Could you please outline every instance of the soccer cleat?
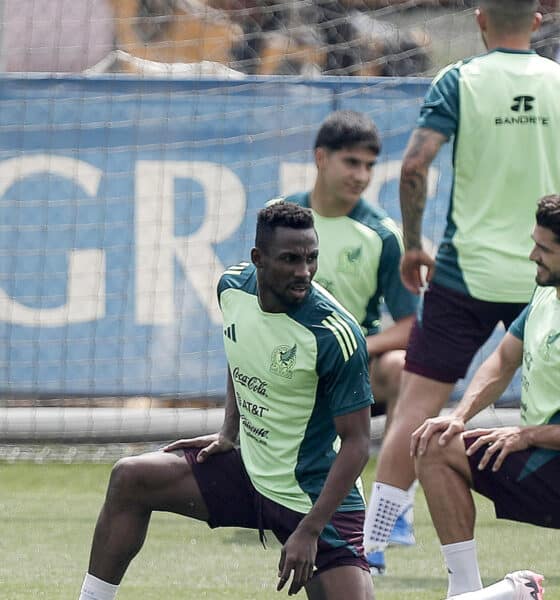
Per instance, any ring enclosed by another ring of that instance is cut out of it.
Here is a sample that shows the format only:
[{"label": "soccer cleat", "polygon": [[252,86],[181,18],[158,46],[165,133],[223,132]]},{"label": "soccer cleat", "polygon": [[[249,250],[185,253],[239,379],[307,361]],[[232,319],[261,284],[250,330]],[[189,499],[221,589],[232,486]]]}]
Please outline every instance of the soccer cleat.
[{"label": "soccer cleat", "polygon": [[389,545],[395,545],[412,546],[416,544],[413,528],[412,519],[408,516],[412,514],[412,507],[410,507],[400,514],[396,521],[388,541]]},{"label": "soccer cleat", "polygon": [[543,583],[544,579],[543,575],[527,570],[522,570],[507,574],[504,579],[508,580],[513,583],[515,590],[515,600],[543,600],[544,596],[544,592]]},{"label": "soccer cleat", "polygon": [[377,576],[384,575],[386,568],[385,564],[384,551],[375,551],[367,554],[366,558],[370,567],[370,571],[372,575]]}]

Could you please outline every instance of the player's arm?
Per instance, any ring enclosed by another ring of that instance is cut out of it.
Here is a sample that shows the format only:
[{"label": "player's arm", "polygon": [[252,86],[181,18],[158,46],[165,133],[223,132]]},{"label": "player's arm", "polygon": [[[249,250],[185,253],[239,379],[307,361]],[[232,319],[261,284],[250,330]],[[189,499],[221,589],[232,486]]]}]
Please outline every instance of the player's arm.
[{"label": "player's arm", "polygon": [[278,590],[282,589],[288,580],[292,569],[294,573],[289,594],[295,593],[308,581],[312,574],[319,536],[358,478],[368,460],[370,437],[370,405],[359,410],[335,417],[335,426],[341,441],[340,449],[328,475],[322,490],[311,510],[302,520],[283,547],[279,567],[279,581]]},{"label": "player's arm", "polygon": [[401,264],[401,275],[406,288],[418,294],[423,284],[420,272],[421,266],[428,266],[428,279],[431,275],[431,270],[433,266],[433,259],[422,249],[422,220],[426,203],[428,172],[430,166],[441,147],[447,140],[446,136],[438,131],[427,128],[417,128],[412,132],[402,163],[400,181],[400,201],[405,252]]},{"label": "player's arm", "polygon": [[464,431],[465,423],[482,410],[490,405],[500,397],[510,382],[517,368],[521,365],[523,353],[523,343],[521,339],[507,332],[498,347],[483,363],[476,372],[466,390],[462,399],[450,415],[428,419],[411,435],[411,455],[423,454],[432,435],[439,433],[439,444],[444,445],[456,434]]},{"label": "player's arm", "polygon": [[181,439],[169,444],[162,449],[167,452],[185,448],[202,448],[197,456],[197,462],[202,463],[212,454],[229,451],[235,447],[239,432],[239,423],[240,417],[235,395],[232,378],[229,367],[228,366],[225,403],[224,408],[224,421],[219,432],[217,433],[186,439]]},{"label": "player's arm", "polygon": [[377,333],[366,337],[367,350],[370,357],[376,356],[392,350],[406,349],[411,329],[415,318],[414,314],[400,319],[388,327]]}]

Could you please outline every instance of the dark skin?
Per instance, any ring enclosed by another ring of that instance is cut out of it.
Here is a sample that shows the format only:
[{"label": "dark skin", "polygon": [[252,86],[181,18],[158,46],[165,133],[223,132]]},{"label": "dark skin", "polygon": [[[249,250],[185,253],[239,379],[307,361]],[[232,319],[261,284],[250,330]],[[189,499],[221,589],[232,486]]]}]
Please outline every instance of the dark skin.
[{"label": "dark skin", "polygon": [[[120,460],[112,471],[106,498],[97,522],[90,556],[89,573],[109,583],[119,584],[133,558],[142,548],[152,511],[167,511],[204,521],[208,520],[209,513],[191,468],[183,456],[183,448],[202,448],[197,460],[202,463],[212,454],[229,451],[235,446],[239,430],[239,415],[231,376],[228,371],[224,421],[220,432],[191,439],[181,439],[170,444],[160,451]],[[281,590],[288,584],[288,595],[295,595],[303,586],[310,600],[338,600],[344,596],[359,600],[373,600],[373,587],[369,573],[353,566],[336,567],[313,577],[314,565],[319,535],[360,474],[368,459],[370,433],[369,406],[361,410],[334,418],[335,428],[341,440],[341,448],[317,501],[283,546],[279,562],[277,590]],[[314,229],[300,230],[277,227],[265,250],[253,249],[252,258],[256,266],[260,306],[267,312],[284,312],[304,301],[308,294],[317,263],[317,237]]]}]

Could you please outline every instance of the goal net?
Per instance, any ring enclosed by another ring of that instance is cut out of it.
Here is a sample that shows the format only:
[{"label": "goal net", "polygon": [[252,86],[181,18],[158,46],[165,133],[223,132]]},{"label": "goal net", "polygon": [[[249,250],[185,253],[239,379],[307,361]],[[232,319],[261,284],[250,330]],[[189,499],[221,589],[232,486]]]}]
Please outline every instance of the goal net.
[{"label": "goal net", "polygon": [[[215,287],[223,268],[249,257],[257,211],[272,197],[310,188],[314,175],[312,146],[319,124],[332,110],[346,108],[368,113],[382,133],[383,151],[365,200],[380,205],[399,223],[398,184],[401,157],[431,75],[445,64],[482,50],[470,2],[351,0],[346,1],[150,0],[5,0],[0,3],[0,64],[4,71],[0,93],[0,369],[0,443],[6,456],[22,456],[22,444],[40,443],[43,450],[51,443],[154,441],[215,430],[219,426],[225,383],[225,361]],[[429,249],[438,243],[443,229],[450,186],[449,148],[431,168],[424,231]],[[536,41],[541,51],[553,52],[553,33]],[[507,396],[515,401],[516,383]],[[553,28],[553,12],[546,22]]]}]

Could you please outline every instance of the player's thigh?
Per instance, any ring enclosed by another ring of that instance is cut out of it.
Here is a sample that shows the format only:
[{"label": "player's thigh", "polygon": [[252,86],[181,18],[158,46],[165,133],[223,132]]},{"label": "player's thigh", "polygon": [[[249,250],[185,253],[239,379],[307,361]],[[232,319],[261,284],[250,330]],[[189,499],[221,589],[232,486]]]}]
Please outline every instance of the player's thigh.
[{"label": "player's thigh", "polygon": [[343,598],[352,598],[352,600],[373,600],[374,596],[373,584],[370,572],[356,566],[339,566],[341,567],[332,568],[315,575],[305,587],[307,595],[309,600],[339,600]]},{"label": "player's thigh", "polygon": [[404,425],[408,429],[417,427],[427,418],[437,415],[446,404],[455,384],[439,381],[409,372],[403,371],[401,379],[401,387],[395,410],[394,418]]},{"label": "player's thigh", "polygon": [[185,458],[183,450],[174,452],[156,451],[119,460],[113,469],[109,489],[109,497],[114,494],[122,497],[148,510],[168,511],[203,520],[207,519],[208,511],[191,466]]},{"label": "player's thigh", "polygon": [[370,377],[372,390],[375,398],[376,391],[379,394],[386,390],[398,390],[405,361],[405,350],[392,350],[375,357],[370,362]]}]

